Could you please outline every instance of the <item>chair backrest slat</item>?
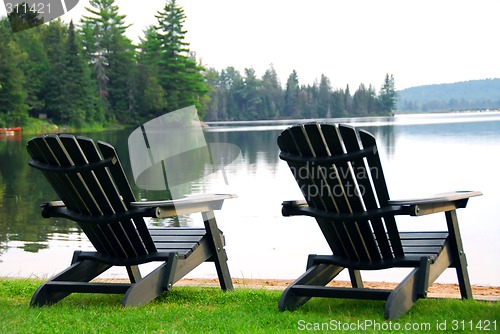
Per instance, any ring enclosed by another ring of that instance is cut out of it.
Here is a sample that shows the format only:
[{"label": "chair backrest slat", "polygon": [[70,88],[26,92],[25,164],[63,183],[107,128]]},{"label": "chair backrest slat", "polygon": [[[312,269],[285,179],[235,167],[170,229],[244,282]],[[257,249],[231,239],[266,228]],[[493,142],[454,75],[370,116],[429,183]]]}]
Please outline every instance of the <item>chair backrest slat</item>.
[{"label": "chair backrest slat", "polygon": [[[115,151],[111,145],[102,143],[98,146],[104,146],[106,150],[105,156],[91,139],[69,135],[45,135],[33,138],[28,144],[28,150],[34,160],[49,164],[55,167],[61,167],[61,170],[44,170],[44,174],[68,209],[84,215],[100,217],[128,211],[127,203],[135,201],[134,197]],[[79,223],[82,229],[97,250],[106,255],[124,258],[139,256],[157,251],[143,218],[136,218],[107,224]],[[113,162],[104,168],[98,167],[106,158]],[[70,171],[62,167],[82,166],[78,172]]]},{"label": "chair backrest slat", "polygon": [[[126,209],[128,209],[127,205],[132,202],[135,202],[135,196],[133,193],[129,183],[119,159],[113,146],[105,142],[99,141],[98,146],[104,158],[116,158],[118,162],[112,166],[110,166],[108,170],[110,174],[115,181],[114,183],[118,190],[123,204],[125,204]],[[156,247],[144,221],[142,218],[136,218],[131,221],[133,221],[135,226],[134,232],[138,232],[143,244],[148,252],[156,252]]]},{"label": "chair backrest slat", "polygon": [[[333,189],[331,192],[333,196],[338,196],[341,200],[345,199],[346,205],[337,212],[351,213],[363,211],[363,202],[356,183],[356,177],[351,166],[352,162],[348,161],[333,164],[328,166],[329,173],[336,181]],[[367,245],[371,245],[370,240],[365,237],[372,238],[371,235],[366,235],[364,225],[357,222],[353,223],[342,223],[347,233],[348,240],[351,241],[353,250],[350,257],[351,260],[370,260],[371,258]],[[325,156],[336,156],[345,154],[344,150],[342,138],[336,127],[332,125],[327,125],[319,126],[319,124],[314,124],[314,127],[320,129],[328,148]],[[311,125],[305,125],[306,130]],[[341,187],[336,186],[340,183]],[[327,185],[329,180],[325,181]]]},{"label": "chair backrest slat", "polygon": [[[371,260],[381,260],[381,253],[387,256],[391,256],[390,248],[386,238],[384,238],[386,234],[383,225],[382,219],[376,219],[369,221],[359,222],[360,229],[364,237]],[[375,209],[379,207],[377,202],[376,193],[376,189],[372,183],[369,173],[378,171],[372,171],[369,164],[367,165],[365,159],[361,159],[351,162],[353,173],[359,188],[358,189],[362,196],[363,205],[366,210]],[[354,129],[346,126],[340,126],[339,129],[345,147],[346,153],[351,153],[359,151],[363,149],[360,145]],[[380,242],[380,251],[373,234],[380,236],[376,239]],[[364,210],[358,207],[357,212]],[[371,144],[369,147],[376,146]]]},{"label": "chair backrest slat", "polygon": [[[351,126],[317,123],[310,123],[302,125],[296,125],[282,132],[277,141],[282,153],[281,158],[287,161],[306,200],[311,207],[328,212],[355,213],[375,209],[387,204],[389,197],[377,149],[375,138],[367,132],[363,132],[358,135],[356,130]],[[360,261],[375,261],[397,257],[404,255],[394,217],[334,223],[323,219],[317,220],[334,254],[349,260]]]},{"label": "chair backrest slat", "polygon": [[[329,202],[324,203],[322,198],[318,196],[306,196],[310,189],[319,189],[318,182],[322,181],[311,177],[308,167],[301,163],[287,162],[290,168],[309,205],[318,209],[325,210],[330,207]],[[295,139],[301,139],[303,135],[301,128],[293,127],[284,131],[278,138],[278,144],[282,151],[298,156],[312,155],[307,146],[299,145]],[[335,253],[345,257],[349,256],[346,248],[348,245],[344,245],[345,235],[337,231],[337,227],[325,221],[319,219],[318,223],[323,232],[328,243]]]},{"label": "chair backrest slat", "polygon": [[[80,213],[87,213],[88,209],[83,200],[80,193],[75,187],[73,181],[75,176],[67,175],[63,175],[47,171],[43,171],[44,175],[58,195],[60,199],[64,199],[65,204],[73,210]],[[57,151],[59,151],[57,138],[51,135],[40,136],[33,139],[28,142],[27,148],[32,158],[40,162],[48,164],[52,166],[62,166],[57,157]],[[105,240],[101,240],[95,232],[95,227],[92,226],[80,225],[82,229],[97,250],[107,255],[111,250],[107,248]]]},{"label": "chair backrest slat", "polygon": [[[386,236],[382,235],[383,231],[381,227],[375,230],[381,251],[385,258],[390,258],[391,254],[391,249],[395,257],[405,256],[394,216],[384,217],[383,219],[387,231],[389,235],[389,240],[391,244],[390,249],[385,240]],[[368,164],[371,177],[373,182],[380,207],[386,206],[390,198],[382,166],[379,155],[375,154],[366,158]],[[373,135],[365,131],[361,130],[359,132],[361,142],[364,147],[376,147],[376,140]]]},{"label": "chair backrest slat", "polygon": [[[113,182],[106,170],[100,169],[89,169],[79,174],[83,182],[81,185],[95,201],[97,205],[97,211],[89,214],[100,215],[108,215],[123,212],[127,210],[125,206],[113,184]],[[113,256],[130,257],[146,254],[140,240],[136,235],[137,233],[128,221],[109,224],[100,225],[96,232],[99,232],[99,227],[102,234],[101,239],[105,239],[113,251]],[[87,138],[78,138],[78,140],[73,136],[60,135],[60,139],[69,155],[74,165],[82,165],[103,160],[98,151],[93,141]]]}]

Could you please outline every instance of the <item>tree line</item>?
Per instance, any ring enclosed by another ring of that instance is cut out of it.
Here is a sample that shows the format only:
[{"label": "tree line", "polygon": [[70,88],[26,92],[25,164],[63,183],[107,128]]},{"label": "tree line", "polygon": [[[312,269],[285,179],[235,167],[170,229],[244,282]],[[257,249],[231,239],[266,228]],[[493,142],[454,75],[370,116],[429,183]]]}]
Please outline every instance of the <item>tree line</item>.
[{"label": "tree line", "polygon": [[208,70],[207,80],[210,88],[210,97],[205,110],[205,117],[206,121],[225,120],[239,120],[317,118],[390,115],[394,111],[397,98],[393,76],[387,74],[378,94],[372,85],[366,86],[362,83],[352,94],[348,85],[343,89],[333,89],[328,77],[321,75],[320,81],[309,85],[301,85],[297,73],[294,69],[289,76],[283,89],[280,83],[277,74],[272,65],[260,79],[252,68],[247,68],[243,75],[231,66],[219,72],[213,69]]},{"label": "tree line", "polygon": [[399,98],[397,105],[397,109],[412,112],[445,111],[500,109],[500,77],[493,79],[472,80],[446,84],[438,84],[407,88],[398,92]]},{"label": "tree line", "polygon": [[328,78],[322,74],[320,81],[309,85],[301,85],[296,70],[291,73],[283,88],[272,65],[260,78],[251,67],[242,74],[232,66],[220,71],[201,65],[185,40],[186,32],[183,27],[185,16],[183,9],[173,0],[167,0],[163,10],[158,11],[156,24],[148,27],[136,46],[125,34],[128,27],[113,0],[91,0],[85,16],[76,24],[58,20],[13,34],[9,22],[34,18],[19,17],[20,13],[11,13],[8,18],[0,19],[0,127],[25,125],[31,117],[48,119],[54,123],[75,126],[106,126],[114,124],[137,124],[174,110],[195,104],[204,120],[243,120],[388,115],[395,109],[397,96],[392,75],[387,74],[378,93],[373,86],[360,85],[352,94],[348,85],[345,89],[333,89]]}]

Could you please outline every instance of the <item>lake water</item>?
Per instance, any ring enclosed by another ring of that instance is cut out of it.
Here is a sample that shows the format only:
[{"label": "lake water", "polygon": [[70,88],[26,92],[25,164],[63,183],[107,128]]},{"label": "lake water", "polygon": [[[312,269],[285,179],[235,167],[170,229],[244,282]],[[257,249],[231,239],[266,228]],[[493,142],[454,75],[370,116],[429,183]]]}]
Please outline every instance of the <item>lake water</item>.
[{"label": "lake water", "polygon": [[[373,118],[332,120],[351,124],[368,130],[376,136],[385,173],[392,199],[412,197],[456,190],[481,190],[484,195],[470,200],[467,208],[458,210],[459,223],[469,266],[469,274],[473,284],[500,286],[500,215],[497,210],[500,200],[500,183],[498,159],[500,152],[500,113],[496,112],[460,114],[406,115]],[[224,191],[237,194],[238,198],[226,201],[222,210],[215,213],[218,223],[226,237],[230,271],[233,277],[248,278],[273,278],[294,279],[304,272],[308,253],[327,254],[329,249],[314,219],[305,217],[281,217],[281,204],[283,200],[301,199],[301,194],[285,162],[279,160],[276,138],[293,121],[273,122],[254,122],[212,123],[206,131],[207,141],[231,143],[241,148],[241,156],[231,164],[202,181],[193,181],[188,189],[191,193]],[[92,246],[74,223],[64,220],[45,220],[40,215],[39,203],[57,198],[40,173],[28,167],[25,146],[30,136],[0,137],[0,277],[48,277],[66,268],[75,249],[91,250]],[[446,229],[444,213],[416,218],[410,217],[397,217],[400,230]],[[107,141],[116,146],[127,173],[131,175],[126,143],[131,130],[117,132],[90,134],[92,138]],[[376,272],[364,273],[364,279],[380,281],[399,281],[406,270],[391,270]],[[212,264],[203,264],[187,277],[217,277]],[[203,225],[200,217],[194,215],[180,218],[180,225]],[[448,270],[437,282],[457,282],[454,271]],[[125,271],[118,268],[107,273],[106,277],[126,277]],[[143,190],[135,189],[139,198],[151,198],[152,194]],[[151,225],[171,224],[171,221],[149,221]]]}]

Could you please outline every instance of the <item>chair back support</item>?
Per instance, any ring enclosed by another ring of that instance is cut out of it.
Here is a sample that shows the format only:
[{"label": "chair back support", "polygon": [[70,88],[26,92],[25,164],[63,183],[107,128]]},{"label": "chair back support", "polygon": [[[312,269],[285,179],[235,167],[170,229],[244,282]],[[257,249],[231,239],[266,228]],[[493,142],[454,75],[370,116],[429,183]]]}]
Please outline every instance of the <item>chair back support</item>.
[{"label": "chair back support", "polygon": [[59,135],[41,135],[30,140],[27,145],[27,150],[31,156],[30,165],[42,171],[68,210],[81,215],[99,218],[99,222],[82,222],[78,223],[97,251],[105,255],[122,258],[128,258],[146,255],[157,251],[144,220],[140,218],[127,219],[107,223],[105,218],[128,211],[129,202],[134,202],[135,198],[114,148],[110,144],[98,141],[97,144],[89,138],[61,134]]},{"label": "chair back support", "polygon": [[[375,139],[370,133],[363,131],[358,132],[350,126],[318,123],[307,123],[309,124],[296,125],[284,130],[278,138],[278,145],[281,151],[280,158],[287,162],[309,206],[326,212],[341,213],[358,213],[388,205],[389,196],[379,157]],[[350,261],[376,261],[392,259],[405,256],[394,217],[389,217],[351,222],[335,222],[317,218],[318,223],[324,234],[334,255]]]}]

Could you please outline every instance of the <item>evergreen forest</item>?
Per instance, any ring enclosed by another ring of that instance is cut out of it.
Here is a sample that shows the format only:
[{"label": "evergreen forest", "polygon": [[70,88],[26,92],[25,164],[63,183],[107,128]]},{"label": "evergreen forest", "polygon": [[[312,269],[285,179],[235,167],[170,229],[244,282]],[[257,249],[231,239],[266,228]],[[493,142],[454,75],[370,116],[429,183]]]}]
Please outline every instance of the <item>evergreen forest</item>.
[{"label": "evergreen forest", "polygon": [[389,115],[396,109],[397,94],[393,76],[388,74],[382,79],[380,90],[362,84],[352,91],[348,85],[343,89],[333,89],[329,79],[322,74],[319,82],[306,85],[299,83],[299,75],[294,69],[283,86],[272,64],[261,77],[251,68],[246,68],[242,74],[232,66],[219,70],[205,66],[198,61],[196,53],[189,49],[184,28],[185,13],[175,0],[166,0],[165,6],[156,14],[157,22],[147,28],[136,45],[126,36],[127,26],[118,6],[111,0],[91,0],[85,16],[78,22],[65,22],[56,20],[13,34],[9,20],[16,20],[15,13],[0,19],[0,127],[24,126],[35,119],[45,119],[55,124],[71,126],[76,128],[139,124],[171,111],[194,104],[205,121],[247,120]]}]

